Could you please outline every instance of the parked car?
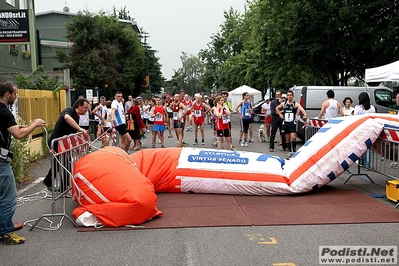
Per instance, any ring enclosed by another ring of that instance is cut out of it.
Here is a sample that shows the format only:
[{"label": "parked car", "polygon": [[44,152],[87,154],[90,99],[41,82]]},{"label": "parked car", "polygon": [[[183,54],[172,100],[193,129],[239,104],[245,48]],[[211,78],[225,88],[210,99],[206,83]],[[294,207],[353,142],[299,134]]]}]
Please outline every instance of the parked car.
[{"label": "parked car", "polygon": [[253,113],[252,120],[256,123],[261,122],[265,119],[263,118],[265,117],[261,116],[262,106],[265,102],[265,100],[260,100],[253,104],[253,110],[252,108]]}]

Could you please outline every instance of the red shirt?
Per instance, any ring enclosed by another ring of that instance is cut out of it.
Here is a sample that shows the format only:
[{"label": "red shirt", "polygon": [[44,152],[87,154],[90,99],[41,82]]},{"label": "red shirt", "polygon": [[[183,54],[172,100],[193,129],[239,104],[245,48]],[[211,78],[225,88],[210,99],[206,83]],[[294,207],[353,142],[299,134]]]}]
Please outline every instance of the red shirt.
[{"label": "red shirt", "polygon": [[154,113],[155,115],[154,120],[154,124],[158,124],[161,125],[165,124],[165,114],[164,116],[165,111],[165,107],[163,106],[155,106],[154,109]]},{"label": "red shirt", "polygon": [[[216,130],[221,130],[228,129],[229,127],[229,123],[226,119],[226,115],[227,116],[225,111],[223,108],[222,117],[220,118],[218,117],[215,122],[216,122]],[[224,107],[217,107],[218,112],[220,112],[220,110]]]}]

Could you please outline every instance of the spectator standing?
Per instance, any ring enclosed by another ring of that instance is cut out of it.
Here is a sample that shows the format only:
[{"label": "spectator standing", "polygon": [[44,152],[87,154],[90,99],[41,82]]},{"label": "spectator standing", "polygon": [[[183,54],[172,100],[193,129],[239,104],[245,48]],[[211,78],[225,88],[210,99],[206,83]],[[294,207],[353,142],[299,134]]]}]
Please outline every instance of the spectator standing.
[{"label": "spectator standing", "polygon": [[161,144],[161,148],[165,148],[164,143],[164,135],[165,127],[167,124],[168,114],[165,107],[162,105],[160,96],[155,98],[156,105],[152,109],[151,113],[151,117],[154,118],[154,122],[152,134],[152,148],[156,148],[156,139],[157,135],[160,140]]},{"label": "spectator standing", "polygon": [[[228,121],[230,131],[231,133],[231,119],[230,117],[233,110],[231,98],[229,97],[229,93],[226,91],[222,91],[221,94],[222,97],[224,97],[224,104],[229,111],[230,115],[226,115],[225,117],[226,121]],[[234,146],[232,144],[232,137],[230,134],[231,145],[230,149],[232,150],[236,150]]]},{"label": "spectator standing", "polygon": [[265,125],[266,129],[266,133],[268,140],[266,141],[270,142],[270,132],[272,116],[271,109],[270,105],[271,105],[270,99],[266,99],[265,103],[262,106],[262,108],[261,113],[265,115],[264,120]]},{"label": "spectator standing", "polygon": [[303,117],[306,118],[307,116],[306,112],[302,106],[298,103],[294,101],[293,96],[294,98],[294,94],[292,91],[288,91],[286,95],[287,97],[287,101],[282,103],[276,107],[276,112],[284,122],[284,132],[286,140],[286,143],[288,150],[286,157],[288,160],[296,151],[296,116],[298,108],[303,114]]},{"label": "spectator standing", "polygon": [[226,143],[226,149],[229,150],[231,149],[231,132],[229,124],[230,119],[229,117],[231,114],[229,109],[225,104],[225,97],[221,96],[217,96],[219,97],[216,97],[215,102],[216,103],[214,107],[213,112],[216,117],[215,125],[218,137],[217,144],[218,149],[223,149],[223,138],[225,139]]},{"label": "spectator standing", "polygon": [[126,102],[125,103],[124,107],[125,113],[131,108],[132,104],[132,99],[133,99],[132,95],[128,95],[128,98]]},{"label": "spectator standing", "polygon": [[195,140],[193,145],[198,145],[198,139],[197,141],[198,135],[198,128],[200,128],[201,132],[202,141],[202,145],[205,145],[205,141],[204,136],[205,138],[204,128],[205,118],[205,114],[204,109],[206,113],[210,113],[210,107],[202,101],[202,97],[200,94],[196,94],[196,98],[194,102],[191,107],[191,111],[193,115],[194,125],[194,130]]},{"label": "spectator standing", "polygon": [[169,132],[168,138],[172,138],[173,119],[173,112],[171,108],[171,106],[174,100],[172,98],[170,93],[166,93],[165,96],[163,105],[165,106],[168,114],[168,122],[167,120],[168,126],[167,124],[168,130],[168,134]]},{"label": "spectator standing", "polygon": [[132,140],[131,138],[127,131],[126,122],[125,112],[122,100],[122,93],[119,91],[115,93],[114,99],[111,104],[111,109],[112,109],[110,118],[112,122],[115,126],[115,128],[119,133],[121,137],[121,148],[127,152],[128,152]]},{"label": "spectator standing", "polygon": [[[46,126],[46,122],[41,119],[35,119],[29,126],[20,126],[17,124],[13,115],[8,106],[13,104],[17,98],[17,86],[7,80],[0,83],[0,136],[1,134],[0,143],[1,152],[0,163],[0,243],[11,245],[23,244],[27,239],[11,232],[22,228],[22,224],[13,222],[12,220],[17,206],[17,193],[14,175],[10,163],[12,159],[13,155],[10,149],[11,139],[11,135],[17,139],[22,139],[28,136],[35,128]],[[3,264],[6,260],[3,256]],[[76,128],[80,127],[75,123]]]},{"label": "spectator standing", "polygon": [[[97,133],[96,135],[97,139],[101,137],[101,136],[104,132],[104,128],[103,113],[104,113],[106,108],[105,103],[106,105],[106,100],[105,96],[101,96],[100,99],[100,103],[93,109],[92,113],[98,118]],[[105,143],[105,137],[101,138],[102,142],[102,147],[104,147]]]},{"label": "spectator standing", "polygon": [[[249,125],[251,124],[252,118],[252,104],[250,101],[248,92],[244,92],[242,95],[242,99],[243,99],[235,108],[237,114],[239,114],[240,118],[240,128],[239,139],[240,145],[241,147],[248,146],[248,135]],[[244,134],[244,140],[241,139]]]},{"label": "spectator standing", "polygon": [[[358,97],[359,104],[355,106],[354,113],[354,115],[360,115],[370,113],[376,113],[375,108],[370,102],[370,98],[367,92],[361,92]],[[370,149],[367,149],[367,150],[360,160],[360,164],[362,164],[365,166],[365,170],[369,170],[370,166],[371,157],[371,153]]]},{"label": "spectator standing", "polygon": [[352,105],[353,101],[350,97],[345,97],[343,101],[344,106],[343,106],[342,110],[343,109],[344,116],[354,115],[354,107],[350,106]]},{"label": "spectator standing", "polygon": [[173,121],[174,121],[173,125],[178,143],[177,147],[184,147],[183,140],[184,123],[184,119],[185,115],[188,110],[186,106],[180,101],[180,95],[175,93],[174,98],[174,102],[173,102],[171,107],[173,112]]},{"label": "spectator standing", "polygon": [[185,116],[185,120],[186,130],[187,132],[192,131],[193,131],[193,126],[192,128],[193,123],[192,118],[191,107],[193,102],[189,96],[188,94],[185,94],[182,103],[187,107],[188,111]]},{"label": "spectator standing", "polygon": [[357,115],[369,113],[375,113],[375,108],[370,102],[370,98],[367,92],[361,92],[358,97],[359,103],[359,104],[355,106],[354,111],[354,115]]},{"label": "spectator standing", "polygon": [[326,94],[328,98],[328,100],[324,101],[322,104],[321,110],[318,117],[320,119],[331,120],[329,119],[335,118],[339,116],[344,116],[344,115],[341,104],[336,100],[334,99],[335,95],[334,91],[332,90],[328,90]]},{"label": "spectator standing", "polygon": [[[60,115],[48,140],[48,146],[50,147],[53,140],[61,137],[79,132],[83,132],[84,139],[89,135],[87,130],[79,126],[79,116],[86,113],[89,109],[89,103],[87,99],[81,97],[74,103],[73,107],[67,108],[62,111]],[[42,183],[50,190],[52,190],[53,181],[52,178],[52,169],[50,166],[48,173]],[[68,185],[64,180],[61,180],[61,192],[65,191]],[[57,151],[58,147],[56,142],[53,150]]]},{"label": "spectator standing", "polygon": [[272,117],[271,124],[271,131],[269,148],[269,152],[273,152],[274,150],[275,137],[277,132],[277,129],[279,129],[280,138],[281,138],[282,147],[284,151],[287,149],[286,145],[285,136],[283,136],[282,129],[282,124],[283,120],[276,111],[276,107],[280,105],[283,101],[281,97],[282,97],[281,91],[276,91],[275,96],[276,97],[270,104],[270,108]]}]

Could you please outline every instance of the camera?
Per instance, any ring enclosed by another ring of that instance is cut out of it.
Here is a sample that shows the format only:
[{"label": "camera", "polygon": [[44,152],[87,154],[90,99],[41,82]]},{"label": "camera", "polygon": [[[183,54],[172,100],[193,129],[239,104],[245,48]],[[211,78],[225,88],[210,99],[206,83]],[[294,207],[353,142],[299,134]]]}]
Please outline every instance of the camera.
[{"label": "camera", "polygon": [[11,162],[13,158],[13,152],[9,150],[4,148],[0,148],[0,160],[6,161],[7,162]]}]

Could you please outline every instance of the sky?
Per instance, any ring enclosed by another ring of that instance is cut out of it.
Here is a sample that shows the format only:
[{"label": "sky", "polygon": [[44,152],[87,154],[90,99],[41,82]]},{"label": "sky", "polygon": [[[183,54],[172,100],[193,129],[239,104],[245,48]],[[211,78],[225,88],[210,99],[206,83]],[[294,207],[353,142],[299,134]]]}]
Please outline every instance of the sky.
[{"label": "sky", "polygon": [[117,10],[125,7],[131,17],[137,22],[138,26],[148,33],[149,37],[147,41],[153,50],[157,51],[156,56],[160,58],[159,61],[162,66],[161,70],[164,77],[168,80],[173,76],[174,70],[178,70],[182,66],[180,57],[182,52],[196,56],[201,49],[207,49],[207,45],[211,40],[212,34],[216,34],[220,30],[220,26],[225,21],[224,16],[224,11],[228,11],[231,7],[241,13],[244,13],[246,0],[119,0],[113,1],[101,0],[35,0],[35,12],[39,13],[52,10],[62,11],[65,6],[69,7],[71,13],[77,13],[78,11],[87,10],[93,13],[98,13],[99,11],[112,12],[114,5]]}]

